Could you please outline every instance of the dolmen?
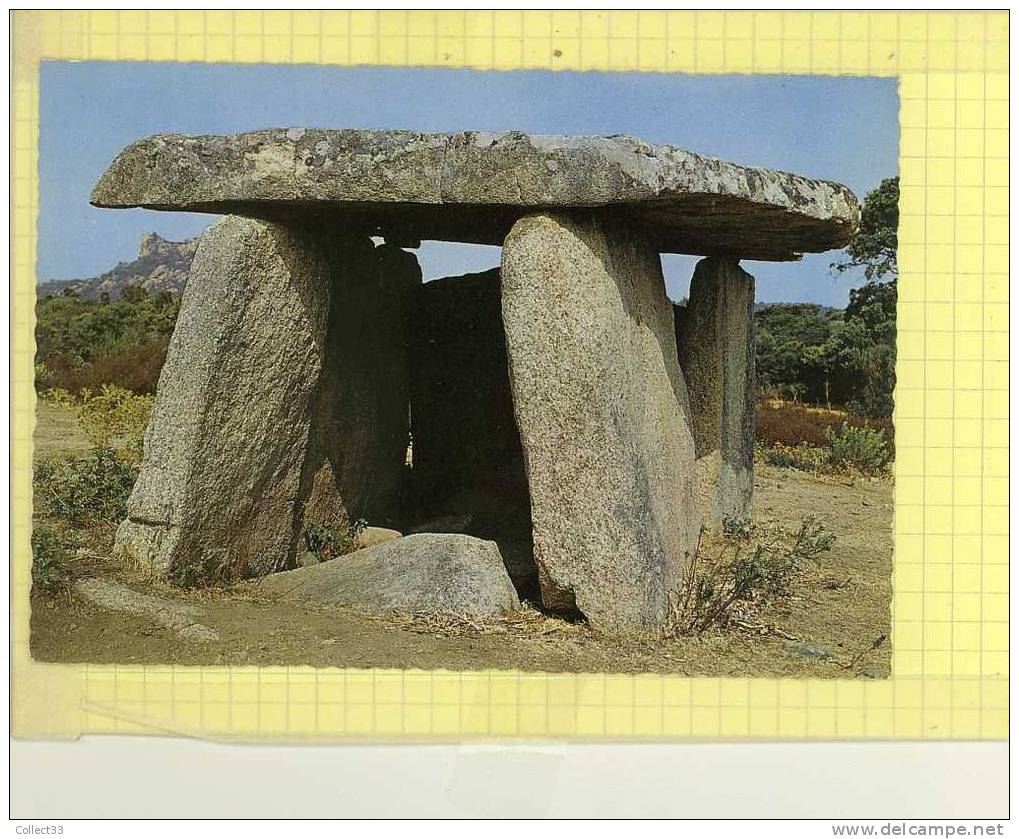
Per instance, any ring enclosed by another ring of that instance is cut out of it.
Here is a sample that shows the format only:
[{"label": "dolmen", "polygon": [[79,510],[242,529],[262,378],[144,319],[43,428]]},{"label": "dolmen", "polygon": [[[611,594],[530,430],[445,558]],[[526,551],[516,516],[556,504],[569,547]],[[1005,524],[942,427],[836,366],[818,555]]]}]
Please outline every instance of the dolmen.
[{"label": "dolmen", "polygon": [[[752,503],[754,388],[754,280],[739,260],[788,260],[845,245],[859,226],[859,202],[845,186],[767,169],[751,168],[632,138],[359,130],[280,129],[225,136],[159,135],[133,143],[114,160],[91,194],[96,207],[215,213],[223,216],[201,236],[147,429],[142,467],[115,548],[162,574],[201,558],[219,557],[250,577],[296,568],[308,526],[345,527],[358,520],[404,532],[456,531],[496,543],[516,590],[553,612],[581,614],[602,632],[646,634],[663,623],[706,524],[750,517]],[[499,269],[425,283],[413,250],[423,239],[501,245]],[[700,255],[685,306],[666,297],[662,252]],[[407,536],[384,545],[390,558]]]}]

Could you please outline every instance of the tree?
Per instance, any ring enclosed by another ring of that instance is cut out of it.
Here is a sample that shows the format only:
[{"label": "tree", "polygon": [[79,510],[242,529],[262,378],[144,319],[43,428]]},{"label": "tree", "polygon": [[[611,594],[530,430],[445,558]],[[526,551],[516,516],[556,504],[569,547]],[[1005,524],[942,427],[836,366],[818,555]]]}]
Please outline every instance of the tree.
[{"label": "tree", "polygon": [[897,282],[872,282],[851,290],[849,303],[843,311],[810,304],[771,304],[758,306],[754,313],[756,340],[756,370],[759,393],[773,398],[811,401],[817,404],[840,405],[865,416],[890,417],[895,379],[895,357]]},{"label": "tree", "polygon": [[848,401],[853,410],[868,416],[890,416],[893,406],[892,398],[895,384],[897,281],[883,283],[873,282],[850,291],[850,301],[845,311],[846,322],[861,324],[866,330],[870,343],[860,377]]},{"label": "tree", "polygon": [[899,217],[899,177],[883,179],[878,187],[866,195],[862,208],[860,228],[845,250],[846,257],[842,260],[832,263],[831,268],[838,273],[861,267],[868,282],[879,281],[886,277],[893,280],[897,275],[897,232]]},{"label": "tree", "polygon": [[860,319],[875,335],[879,334],[894,341],[897,300],[897,281],[891,281],[884,283],[869,283],[859,288],[850,290],[850,301],[845,310],[845,319]]},{"label": "tree", "polygon": [[167,290],[161,290],[152,296],[153,307],[158,311],[162,311],[173,307],[177,301],[177,299],[174,294]]},{"label": "tree", "polygon": [[823,384],[825,404],[831,409],[833,384],[842,384],[843,394],[847,391],[846,383],[860,380],[865,374],[873,343],[863,322],[851,320],[834,321],[828,338],[822,343],[803,347],[802,364],[820,377]]},{"label": "tree", "polygon": [[120,293],[120,299],[125,302],[130,303],[138,303],[145,299],[148,295],[148,291],[142,286],[138,284],[130,284],[124,286]]},{"label": "tree", "polygon": [[[854,331],[838,337],[841,342],[852,336],[853,351],[847,354],[844,347],[837,353],[835,347],[814,351],[810,356],[815,370],[825,368],[824,362],[842,366],[846,385],[841,395],[842,401],[854,410],[872,416],[888,416],[892,410],[892,395],[895,383],[897,278],[897,232],[899,217],[899,178],[883,179],[879,186],[867,194],[862,207],[860,228],[845,250],[845,258],[832,264],[832,269],[838,273],[863,267],[866,284],[850,291],[850,301],[844,313],[845,324]],[[831,369],[825,373],[827,383],[837,370]]]},{"label": "tree", "polygon": [[835,311],[815,304],[801,303],[781,303],[758,307],[754,314],[756,338],[756,369],[758,384],[761,393],[784,399],[820,398],[823,392],[819,382],[808,378],[803,359],[804,347],[821,344],[828,338],[831,328],[830,321]]}]

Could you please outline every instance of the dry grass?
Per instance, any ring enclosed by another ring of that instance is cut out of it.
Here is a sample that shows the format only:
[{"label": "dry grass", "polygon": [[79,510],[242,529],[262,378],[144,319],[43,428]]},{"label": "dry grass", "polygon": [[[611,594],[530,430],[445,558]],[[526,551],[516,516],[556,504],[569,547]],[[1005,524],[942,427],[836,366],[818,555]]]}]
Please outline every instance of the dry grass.
[{"label": "dry grass", "polygon": [[[796,637],[756,619],[765,606],[791,594],[794,586],[801,581],[807,564],[819,554],[831,550],[834,539],[820,522],[808,516],[792,532],[776,522],[747,524],[735,534],[706,529],[679,591],[671,604],[669,618],[664,627],[643,638],[609,639],[614,645],[630,643],[640,646],[653,646],[659,642],[718,630],[752,635],[773,634],[790,640]],[[363,613],[362,618],[412,633],[450,638],[478,635],[581,641],[598,639],[599,632],[582,621],[569,621],[542,612],[525,602],[520,609],[489,615],[462,613],[423,613],[392,611],[381,614]]]},{"label": "dry grass", "polygon": [[[349,609],[274,602],[252,586],[221,586],[182,591],[109,554],[113,528],[75,533],[78,549],[71,561],[72,576],[107,576],[140,591],[192,603],[223,640],[195,645],[133,616],[106,612],[63,591],[55,595],[32,592],[32,652],[37,659],[61,662],[246,665],[302,665],[332,667],[467,670],[493,669],[538,672],[682,673],[686,675],[839,678],[862,675],[867,668],[883,676],[890,673],[891,483],[884,479],[818,475],[758,464],[755,476],[755,525],[748,533],[706,534],[693,579],[711,578],[725,608],[703,612],[699,627],[690,625],[690,612],[681,612],[657,638],[611,639],[588,626],[545,615],[532,607],[492,617],[411,614],[367,615]],[[781,596],[732,597],[732,568],[737,547],[742,561],[754,558],[759,544],[776,544],[781,555],[793,552],[804,514],[810,512],[838,535],[831,550],[787,569]],[[802,657],[786,647],[791,639],[829,647],[833,655],[824,661]],[[58,437],[44,421],[37,433]]]},{"label": "dry grass", "polygon": [[872,418],[862,417],[843,410],[812,406],[801,403],[770,399],[762,399],[757,402],[755,425],[755,442],[769,446],[780,445],[788,447],[794,447],[804,443],[814,447],[827,447],[829,443],[825,433],[828,428],[835,429],[844,423],[850,426],[874,428],[884,432],[890,458],[894,459],[894,431],[891,418]]},{"label": "dry grass", "polygon": [[804,573],[818,556],[831,550],[836,538],[813,516],[803,518],[797,530],[790,530],[774,521],[756,523],[728,522],[722,531],[702,531],[700,542],[671,607],[669,619],[661,634],[665,637],[701,634],[712,629],[779,635],[791,639],[792,635],[761,622],[758,616],[766,606],[791,595],[795,587],[803,582]]},{"label": "dry grass", "polygon": [[582,623],[567,621],[545,614],[526,603],[518,609],[493,615],[438,613],[419,613],[396,611],[380,614],[363,614],[364,618],[391,627],[418,634],[454,638],[472,635],[507,636],[522,639],[579,640],[590,634],[590,628]]},{"label": "dry grass", "polygon": [[73,411],[66,407],[39,398],[36,407],[36,425],[33,436],[34,456],[36,460],[45,458],[68,457],[87,453],[90,447],[90,441],[83,431]]},{"label": "dry grass", "polygon": [[112,384],[140,394],[154,394],[166,355],[169,339],[162,338],[123,350],[99,354],[89,362],[83,363],[71,356],[59,353],[53,354],[42,360],[47,370],[44,387],[65,389],[73,393],[83,389],[98,390],[105,384]]},{"label": "dry grass", "polygon": [[[665,626],[648,636],[618,637],[604,634],[582,621],[571,621],[547,614],[526,603],[516,610],[490,615],[391,611],[379,614],[348,607],[302,607],[302,620],[339,620],[397,638],[403,633],[420,637],[430,644],[448,640],[456,644],[494,644],[541,657],[602,662],[598,668],[637,673],[664,669],[692,674],[703,671],[706,656],[735,654],[759,656],[761,642],[810,641],[811,637],[788,631],[776,617],[775,607],[813,589],[850,587],[853,578],[835,579],[814,566],[813,560],[830,550],[834,541],[821,524],[809,517],[792,529],[773,519],[734,527],[729,533],[705,529],[697,554],[687,573]],[[131,589],[207,609],[210,615],[253,609],[279,612],[284,604],[260,594],[257,585],[227,585],[182,589],[142,567],[126,564],[103,547],[112,541],[112,532],[102,532],[89,550],[78,551],[72,571],[74,576],[97,576],[117,580]],[[875,641],[862,643],[827,662],[832,669],[852,671],[888,639],[884,632]],[[341,639],[329,637],[319,643],[331,646],[343,646]]]}]

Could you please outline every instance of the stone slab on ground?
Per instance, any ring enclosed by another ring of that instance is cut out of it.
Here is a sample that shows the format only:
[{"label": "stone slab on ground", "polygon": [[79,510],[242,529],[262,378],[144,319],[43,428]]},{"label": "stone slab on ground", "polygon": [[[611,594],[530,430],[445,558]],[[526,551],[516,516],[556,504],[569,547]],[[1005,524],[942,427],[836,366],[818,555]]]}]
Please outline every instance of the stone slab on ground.
[{"label": "stone slab on ground", "polygon": [[130,614],[148,619],[186,639],[201,641],[219,641],[218,633],[198,621],[199,611],[191,606],[160,597],[140,593],[115,581],[94,577],[77,580],[74,585],[75,591],[85,599],[102,609]]},{"label": "stone slab on ground", "polygon": [[629,217],[658,251],[705,254],[734,252],[745,258],[784,260],[845,245],[859,224],[860,211],[857,199],[846,186],[769,169],[747,167],[666,145],[654,145],[632,137],[532,135],[519,132],[431,134],[394,130],[289,128],[230,135],[156,135],[133,143],[120,153],[97,184],[90,201],[100,207],[193,211],[272,217],[322,210],[346,216],[345,225],[409,240],[432,239],[499,244],[516,221],[525,213],[556,208],[604,208]]},{"label": "stone slab on ground", "polygon": [[372,526],[368,526],[359,532],[356,538],[356,542],[359,548],[365,548],[384,543],[395,539],[402,538],[403,534],[395,529]]},{"label": "stone slab on ground", "polygon": [[784,643],[785,649],[796,655],[813,660],[829,660],[833,658],[833,653],[829,646],[822,644],[796,640],[789,640]]},{"label": "stone slab on ground", "polygon": [[389,541],[309,567],[267,576],[252,584],[257,592],[285,599],[329,605],[343,605],[371,611],[395,610],[422,613],[494,614],[519,607],[519,601],[495,543],[459,534],[416,534]]}]

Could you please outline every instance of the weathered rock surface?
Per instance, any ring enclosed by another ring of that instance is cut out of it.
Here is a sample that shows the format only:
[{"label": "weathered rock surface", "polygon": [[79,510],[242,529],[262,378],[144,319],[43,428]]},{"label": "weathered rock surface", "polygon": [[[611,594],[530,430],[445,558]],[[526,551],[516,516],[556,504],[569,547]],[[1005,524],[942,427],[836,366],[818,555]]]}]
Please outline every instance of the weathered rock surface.
[{"label": "weathered rock surface", "polygon": [[409,406],[410,394],[408,346],[412,306],[421,283],[421,272],[415,255],[386,244],[374,248],[370,240],[361,237],[356,247],[348,243],[340,247],[342,253],[333,261],[330,318],[323,370],[316,397],[305,481],[311,484],[305,509],[305,520],[341,529],[361,518],[378,526],[393,527],[400,521],[400,501],[409,436]]},{"label": "weathered rock surface", "polygon": [[304,522],[342,527],[359,517],[384,523],[396,518],[407,440],[408,399],[406,329],[407,311],[420,276],[414,256],[313,222],[296,226],[229,217],[210,227],[198,248],[158,388],[141,471],[117,537],[116,549],[162,572],[210,554],[248,574],[264,574],[294,563]]},{"label": "weathered rock surface", "polygon": [[665,620],[669,598],[696,544],[700,523],[694,501],[694,450],[686,389],[677,360],[672,308],[666,297],[659,256],[639,231],[590,219],[536,214],[519,222],[506,239],[502,259],[502,304],[515,413],[523,447],[531,500],[535,556],[545,605],[556,610],[576,606],[598,628],[640,633]]},{"label": "weathered rock surface", "polygon": [[833,658],[832,650],[826,645],[796,640],[790,640],[785,642],[784,647],[792,653],[810,660],[820,661],[829,660]]},{"label": "weathered rock surface", "polygon": [[318,564],[320,561],[319,556],[315,553],[311,551],[303,551],[298,553],[297,560],[297,565],[301,567],[307,567]]},{"label": "weathered rock surface", "polygon": [[208,229],[199,244],[160,380],[152,417],[146,433],[143,466],[128,503],[128,516],[117,532],[116,549],[162,572],[211,552],[236,567],[259,573],[282,567],[293,556],[296,542],[294,506],[300,491],[314,393],[322,366],[329,307],[329,257],[315,235],[285,226],[228,216]]},{"label": "weathered rock surface", "polygon": [[677,345],[680,364],[688,388],[697,461],[698,504],[706,517],[722,523],[726,518],[749,519],[751,512],[753,484],[753,448],[755,397],[755,341],[753,320],[754,278],[740,268],[737,259],[714,257],[699,261],[693,276],[687,306],[676,308]]},{"label": "weathered rock surface", "polygon": [[495,543],[459,534],[417,534],[389,541],[310,567],[265,577],[256,584],[259,592],[301,602],[350,606],[373,611],[398,610],[425,613],[459,613],[492,614],[517,607],[519,602]]},{"label": "weathered rock surface", "polygon": [[846,244],[859,223],[859,201],[842,185],[762,168],[751,168],[624,136],[601,137],[528,135],[519,132],[426,134],[404,131],[348,129],[272,129],[237,135],[158,135],[138,141],[121,152],[93,190],[92,203],[102,207],[138,207],[276,217],[317,208],[345,214],[347,227],[394,234],[409,241],[421,238],[499,244],[523,213],[555,208],[605,208],[630,218],[657,251],[707,254],[732,252],[749,259],[791,259],[803,252],[828,250]]},{"label": "weathered rock surface", "polygon": [[358,535],[356,541],[359,548],[365,548],[384,543],[396,539],[400,538],[404,535],[396,530],[392,529],[372,526],[367,526]]},{"label": "weathered rock surface", "polygon": [[168,599],[140,593],[115,581],[95,577],[77,580],[73,586],[77,594],[102,609],[130,614],[147,619],[185,639],[196,641],[214,641],[219,639],[219,634],[199,621],[201,615],[198,609],[193,606]]},{"label": "weathered rock surface", "polygon": [[[530,506],[519,435],[514,417],[501,309],[499,271],[495,270],[426,282],[418,294],[414,317],[412,365],[413,491],[417,522],[440,519],[427,530],[460,531],[497,542],[517,590],[530,596],[537,595],[537,576],[530,549],[531,531]],[[468,519],[461,529],[442,522],[454,514]]]}]

